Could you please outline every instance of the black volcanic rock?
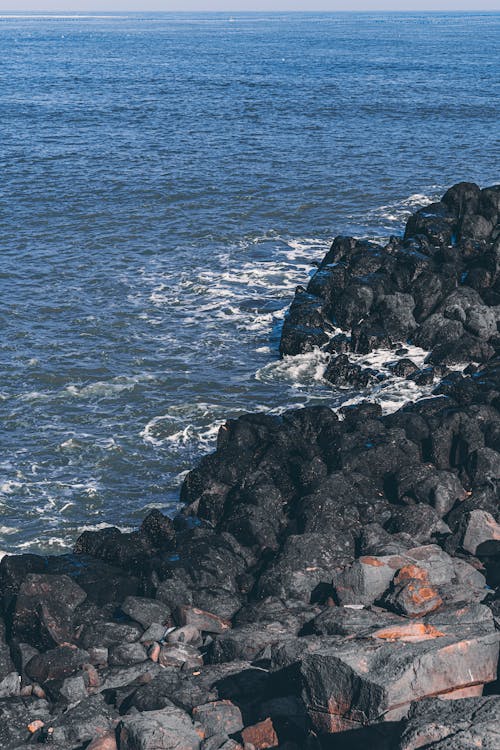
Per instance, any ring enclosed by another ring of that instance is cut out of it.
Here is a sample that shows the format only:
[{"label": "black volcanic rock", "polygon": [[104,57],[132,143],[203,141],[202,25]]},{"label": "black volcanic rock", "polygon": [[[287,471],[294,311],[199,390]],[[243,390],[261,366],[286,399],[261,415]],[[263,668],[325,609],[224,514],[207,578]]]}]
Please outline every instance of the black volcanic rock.
[{"label": "black volcanic rock", "polygon": [[[409,220],[404,238],[392,237],[386,246],[338,236],[305,290],[299,287],[282,331],[281,354],[292,355],[323,346],[331,385],[360,389],[381,382],[363,356],[383,348],[386,373],[435,386],[433,393],[388,415],[368,400],[334,410],[322,405],[290,410],[282,414],[246,414],[220,427],[216,452],[204,457],[185,478],[180,496],[185,507],[173,522],[156,510],[147,515],[138,531],[126,534],[112,528],[81,534],[73,554],[59,556],[7,555],[0,563],[0,744],[9,750],[49,741],[62,750],[119,750],[154,747],[241,748],[241,735],[271,742],[280,750],[339,747],[412,748],[496,746],[498,635],[500,604],[500,362],[498,325],[500,307],[499,190],[461,182]],[[425,366],[413,355],[410,342],[431,350]]]}]

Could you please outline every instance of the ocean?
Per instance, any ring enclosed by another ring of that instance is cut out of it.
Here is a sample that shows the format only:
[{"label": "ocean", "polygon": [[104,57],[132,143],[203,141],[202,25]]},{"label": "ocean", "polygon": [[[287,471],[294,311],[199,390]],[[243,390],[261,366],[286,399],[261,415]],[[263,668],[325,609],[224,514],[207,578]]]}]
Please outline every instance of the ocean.
[{"label": "ocean", "polygon": [[[483,186],[497,182],[500,14],[297,14],[4,14],[0,16],[0,244],[0,371],[0,551],[64,552],[82,530],[112,524],[125,529],[135,527],[151,507],[174,512],[183,476],[202,455],[214,448],[218,428],[225,419],[253,410],[281,410],[314,402],[334,406],[367,395],[333,389],[322,381],[322,355],[315,353],[279,361],[280,326],[297,284],[305,284],[335,234],[381,238],[400,233],[410,212],[433,200],[455,181],[472,180]],[[389,410],[417,394],[396,383],[373,395]]]}]

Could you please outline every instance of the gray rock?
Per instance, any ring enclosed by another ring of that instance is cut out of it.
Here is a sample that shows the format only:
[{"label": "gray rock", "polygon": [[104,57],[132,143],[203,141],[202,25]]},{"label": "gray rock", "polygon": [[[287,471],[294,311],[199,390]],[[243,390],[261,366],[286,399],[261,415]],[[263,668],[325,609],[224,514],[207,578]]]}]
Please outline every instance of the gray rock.
[{"label": "gray rock", "polygon": [[188,714],[176,707],[167,707],[157,711],[150,711],[143,714],[124,716],[118,727],[119,744],[120,750],[199,750],[201,738],[197,733]]},{"label": "gray rock", "polygon": [[195,627],[200,631],[215,634],[219,634],[224,632],[231,628],[231,623],[215,614],[205,611],[195,607],[185,606],[177,609],[175,614],[176,620],[180,626],[190,625]]},{"label": "gray rock", "polygon": [[133,620],[141,624],[144,629],[148,628],[154,623],[158,623],[162,625],[168,625],[170,620],[170,608],[164,603],[156,599],[151,599],[143,597],[128,596],[121,606],[122,611],[126,614]]},{"label": "gray rock", "polygon": [[131,643],[138,640],[141,636],[143,631],[139,625],[134,623],[100,622],[90,626],[86,626],[80,639],[81,644],[84,648],[97,647],[104,647],[108,648],[112,646],[124,643]]},{"label": "gray rock", "polygon": [[192,714],[193,720],[200,723],[204,730],[207,738],[220,733],[224,733],[228,735],[235,733],[243,729],[243,724],[242,715],[240,709],[229,700],[221,700],[194,707]]},{"label": "gray rock", "polygon": [[63,678],[71,675],[89,661],[89,653],[76,647],[62,646],[36,655],[30,660],[26,666],[26,673],[32,679],[42,684],[48,680]]},{"label": "gray rock", "polygon": [[493,681],[496,677],[498,654],[498,635],[494,630],[491,614],[486,614],[488,608],[479,606],[462,611],[442,612],[421,621],[392,626],[373,632],[369,638],[348,640],[304,653],[301,670],[304,687],[304,700],[314,727],[319,731],[341,731],[384,720],[398,720],[406,714],[412,701],[421,698],[445,694]]},{"label": "gray rock", "polygon": [[159,664],[165,667],[171,666],[180,667],[184,666],[196,668],[203,664],[203,659],[199,651],[195,647],[181,643],[162,646],[159,655]]},{"label": "gray rock", "polygon": [[142,644],[138,642],[133,643],[126,643],[112,647],[110,650],[109,655],[108,662],[110,666],[131,666],[134,664],[141,663],[147,659],[147,655],[146,650]]},{"label": "gray rock", "polygon": [[436,698],[423,700],[413,704],[410,711],[408,723],[405,727],[397,750],[417,750],[424,747],[430,750],[471,750],[471,748],[480,748],[484,750],[496,750],[500,745],[500,696],[495,696],[466,698],[460,700],[444,701]]},{"label": "gray rock", "polygon": [[500,553],[500,524],[498,524],[490,513],[482,510],[474,510],[468,514],[465,525],[462,541],[462,548],[473,555],[483,555],[488,556]]}]

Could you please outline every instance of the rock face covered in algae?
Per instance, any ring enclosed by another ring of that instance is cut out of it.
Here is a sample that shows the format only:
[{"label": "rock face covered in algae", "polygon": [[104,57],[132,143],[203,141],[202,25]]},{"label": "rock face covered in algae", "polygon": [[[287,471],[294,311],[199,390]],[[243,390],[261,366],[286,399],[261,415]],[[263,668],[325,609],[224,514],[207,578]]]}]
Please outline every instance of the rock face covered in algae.
[{"label": "rock face covered in algae", "polygon": [[495,748],[499,747],[500,700],[497,681],[500,566],[499,484],[500,476],[500,359],[498,326],[500,307],[500,190],[462,183],[409,219],[404,238],[392,238],[386,246],[337,237],[307,289],[298,289],[282,332],[281,353],[289,356],[320,345],[330,357],[324,376],[333,384],[366,384],[373,375],[351,360],[354,354],[378,348],[402,350],[410,341],[430,352],[425,368],[417,368],[410,358],[397,360],[398,376],[434,381],[434,393],[385,416],[378,404],[367,401],[335,411],[323,406],[288,411],[281,416],[251,413],[226,423],[220,430],[217,449],[189,473],[182,488],[183,512],[172,520],[153,510],[137,532],[126,534],[115,528],[81,534],[72,554],[55,557],[29,555],[5,556],[0,565],[0,747],[15,750],[37,741],[66,750],[169,750],[361,748],[388,750]]}]

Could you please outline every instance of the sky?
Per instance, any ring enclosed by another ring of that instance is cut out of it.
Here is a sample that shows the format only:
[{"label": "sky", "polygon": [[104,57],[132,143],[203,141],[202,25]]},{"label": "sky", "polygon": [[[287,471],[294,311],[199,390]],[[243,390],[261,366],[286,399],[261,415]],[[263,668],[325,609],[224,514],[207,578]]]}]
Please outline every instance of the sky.
[{"label": "sky", "polygon": [[481,11],[500,11],[500,0],[314,0],[0,0],[0,12],[15,12],[25,11],[48,12],[109,12],[132,11],[146,12],[153,11],[223,11],[227,12],[248,11],[283,11],[287,10],[304,11],[332,11],[355,10],[365,11],[378,10],[407,11],[425,11],[429,10],[440,11]]}]

